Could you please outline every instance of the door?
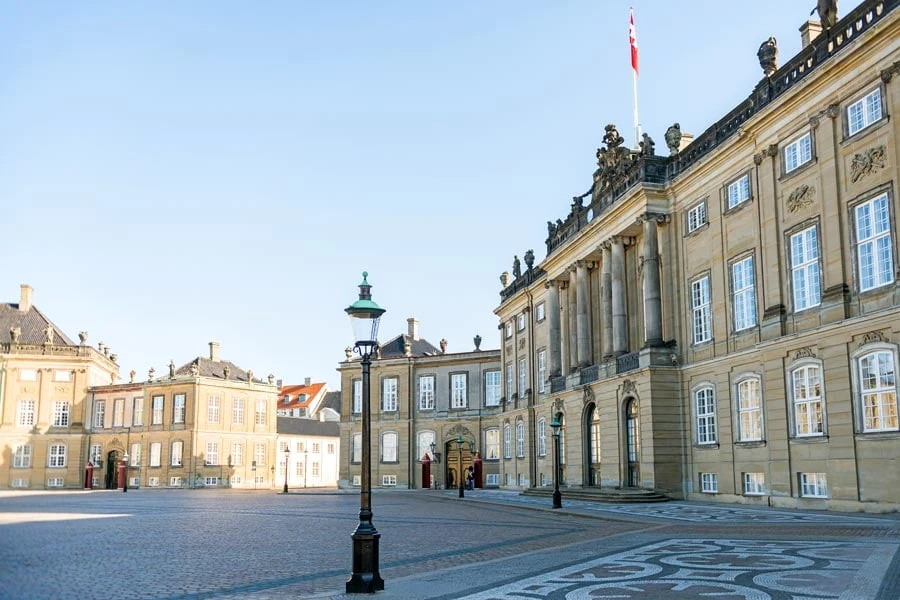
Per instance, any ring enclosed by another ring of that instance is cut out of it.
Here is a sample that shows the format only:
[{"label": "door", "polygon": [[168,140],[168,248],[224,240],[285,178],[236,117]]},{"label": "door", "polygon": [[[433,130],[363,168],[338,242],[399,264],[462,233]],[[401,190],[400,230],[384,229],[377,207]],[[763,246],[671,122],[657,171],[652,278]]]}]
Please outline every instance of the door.
[{"label": "door", "polygon": [[106,464],[106,469],[104,485],[104,489],[116,489],[117,485],[117,479],[119,456],[117,451],[113,450],[108,453]]},{"label": "door", "polygon": [[450,441],[445,444],[445,454],[444,456],[446,489],[454,489],[458,487],[460,482],[460,476],[465,486],[465,479],[466,471],[473,463],[473,455],[469,448],[469,444],[464,442],[462,450],[456,441]]},{"label": "door", "polygon": [[639,419],[638,406],[636,400],[632,398],[626,403],[626,443],[627,465],[627,483],[628,487],[640,487],[640,455],[639,432]]},{"label": "door", "polygon": [[589,404],[585,414],[585,430],[589,433],[586,437],[585,461],[584,462],[587,466],[586,481],[589,486],[600,486],[600,464],[601,460],[600,443],[600,420],[599,411],[595,404]]}]

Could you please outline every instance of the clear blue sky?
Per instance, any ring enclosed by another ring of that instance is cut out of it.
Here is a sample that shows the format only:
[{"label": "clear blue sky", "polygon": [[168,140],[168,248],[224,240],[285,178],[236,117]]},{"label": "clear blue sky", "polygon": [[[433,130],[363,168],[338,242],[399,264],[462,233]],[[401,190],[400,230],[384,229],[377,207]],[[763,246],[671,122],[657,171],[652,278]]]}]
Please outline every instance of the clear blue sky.
[{"label": "clear blue sky", "polygon": [[[382,322],[382,341],[406,330],[406,317],[418,317],[422,336],[435,344],[446,337],[451,352],[471,349],[476,332],[484,336],[483,348],[496,348],[499,275],[530,247],[542,261],[547,221],[566,216],[572,196],[588,189],[605,124],[614,122],[632,143],[631,76],[628,41],[628,2],[618,0],[406,2],[21,2],[6,3],[0,30],[0,300],[18,302],[20,282],[35,286],[35,304],[71,336],[88,329],[92,345],[102,340],[118,354],[123,376],[204,355],[209,340],[221,341],[221,355],[243,367],[298,383],[306,376],[339,387],[336,367],[353,336],[343,308],[355,300],[361,271],[369,270],[375,300],[388,310]],[[755,50],[771,34],[778,39],[782,64],[799,50],[799,30],[815,1],[763,0],[753,3],[634,1],[640,59],[640,115],[643,126],[666,154],[663,132],[673,121],[697,135],[747,96],[762,76]],[[841,2],[842,16],[859,2]]]}]

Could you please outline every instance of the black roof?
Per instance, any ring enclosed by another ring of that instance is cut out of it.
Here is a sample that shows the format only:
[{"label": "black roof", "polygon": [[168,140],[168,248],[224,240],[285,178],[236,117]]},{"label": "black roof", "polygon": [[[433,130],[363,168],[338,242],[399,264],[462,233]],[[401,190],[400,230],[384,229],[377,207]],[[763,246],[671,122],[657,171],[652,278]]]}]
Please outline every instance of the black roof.
[{"label": "black roof", "polygon": [[[202,357],[198,357],[193,360],[180,367],[176,371],[176,375],[189,375],[191,372],[191,365],[196,364],[198,365],[200,376],[225,379],[224,369],[227,365],[230,370],[228,380],[244,381],[248,381],[248,372],[242,369],[233,363],[225,360],[215,361]],[[262,383],[262,380],[255,377],[253,382]]]},{"label": "black roof", "polygon": [[443,354],[439,349],[423,338],[415,339],[405,334],[401,334],[386,342],[380,346],[380,355],[382,359],[404,357],[406,356],[404,345],[409,342],[411,346],[411,355],[415,357],[431,356]]},{"label": "black roof", "polygon": [[78,345],[69,338],[40,311],[34,306],[30,307],[28,311],[19,311],[19,303],[0,303],[0,335],[6,336],[2,341],[10,341],[9,331],[17,326],[21,331],[18,343],[23,344],[42,344],[46,341],[44,332],[48,324],[54,328],[53,344],[73,346]]},{"label": "black roof", "polygon": [[276,428],[278,434],[297,435],[314,435],[332,437],[339,437],[339,423],[334,421],[320,421],[312,419],[291,417],[282,417],[277,417]]},{"label": "black roof", "polygon": [[320,408],[328,408],[334,410],[339,416],[341,413],[341,406],[342,396],[340,391],[328,391],[320,404]]}]

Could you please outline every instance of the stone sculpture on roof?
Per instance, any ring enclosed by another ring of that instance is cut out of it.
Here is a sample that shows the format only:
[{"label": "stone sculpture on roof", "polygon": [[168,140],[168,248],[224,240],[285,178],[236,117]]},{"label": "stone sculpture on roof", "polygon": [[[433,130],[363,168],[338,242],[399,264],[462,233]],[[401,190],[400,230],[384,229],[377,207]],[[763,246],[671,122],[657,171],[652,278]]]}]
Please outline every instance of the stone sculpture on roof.
[{"label": "stone sculpture on roof", "polygon": [[170,359],[169,368],[169,377],[173,379],[174,379],[175,375],[175,366],[174,361]]},{"label": "stone sculpture on roof", "polygon": [[21,327],[12,327],[9,331],[10,335],[11,343],[16,344],[18,343],[21,333]]},{"label": "stone sculpture on roof", "polygon": [[682,134],[680,124],[676,122],[666,130],[664,137],[671,156],[677,154],[679,151],[682,138]]},{"label": "stone sculpture on roof", "polygon": [[828,30],[836,24],[838,19],[838,0],[817,0],[817,7],[809,14],[811,15],[817,11],[819,15],[819,18],[824,29]]},{"label": "stone sculpture on roof", "polygon": [[52,344],[54,340],[54,330],[52,325],[48,323],[47,327],[44,330],[45,340],[45,344]]},{"label": "stone sculpture on roof", "polygon": [[524,258],[527,270],[530,271],[533,269],[535,258],[533,249],[528,249],[524,255]]},{"label": "stone sculpture on roof", "polygon": [[767,40],[760,45],[757,54],[761,68],[762,68],[766,77],[770,77],[778,68],[778,48],[776,39],[770,36]]},{"label": "stone sculpture on roof", "polygon": [[521,266],[520,261],[517,255],[515,255],[514,258],[512,270],[513,272],[513,277],[517,279],[517,278],[521,276]]}]

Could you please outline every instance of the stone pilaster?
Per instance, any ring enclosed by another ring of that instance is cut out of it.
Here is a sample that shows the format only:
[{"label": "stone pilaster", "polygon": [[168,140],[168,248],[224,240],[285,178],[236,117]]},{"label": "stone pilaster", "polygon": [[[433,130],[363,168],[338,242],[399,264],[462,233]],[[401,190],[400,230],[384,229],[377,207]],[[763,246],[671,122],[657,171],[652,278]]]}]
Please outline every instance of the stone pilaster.
[{"label": "stone pilaster", "polygon": [[611,252],[612,256],[611,273],[612,303],[613,355],[625,354],[628,350],[627,315],[625,269],[625,238],[618,236],[611,238]]},{"label": "stone pilaster", "polygon": [[568,335],[566,339],[570,359],[568,372],[574,371],[578,365],[578,352],[577,343],[578,335],[577,316],[578,312],[577,305],[577,297],[578,293],[576,267],[573,265],[569,267],[568,302],[569,313],[568,318]]},{"label": "stone pilaster", "polygon": [[560,337],[561,332],[560,321],[560,290],[559,286],[555,280],[550,280],[544,285],[548,291],[547,307],[549,322],[549,359],[550,377],[558,377],[562,375]]},{"label": "stone pilaster", "polygon": [[591,338],[590,315],[589,311],[590,303],[590,290],[588,272],[591,263],[582,260],[576,262],[576,316],[577,358],[579,367],[584,367],[592,364],[591,347],[592,347]]}]

